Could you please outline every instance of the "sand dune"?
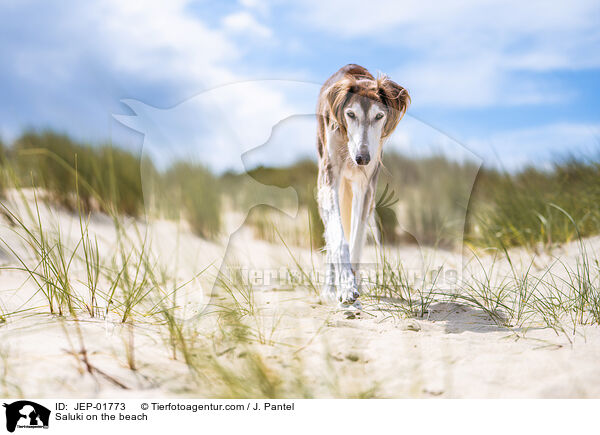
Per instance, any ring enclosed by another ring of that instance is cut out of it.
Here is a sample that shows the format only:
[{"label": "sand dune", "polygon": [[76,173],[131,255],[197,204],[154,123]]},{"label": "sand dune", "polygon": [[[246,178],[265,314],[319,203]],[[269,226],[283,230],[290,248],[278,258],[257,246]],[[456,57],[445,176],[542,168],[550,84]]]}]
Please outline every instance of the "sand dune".
[{"label": "sand dune", "polygon": [[[9,246],[30,265],[39,262],[23,242],[19,231],[5,219],[0,232],[4,245],[0,258],[0,308],[5,320],[0,326],[0,390],[4,396],[118,397],[181,396],[205,397],[260,396],[291,397],[420,397],[443,398],[600,397],[600,326],[562,322],[563,328],[551,328],[535,315],[519,325],[508,319],[495,318],[487,310],[461,299],[435,296],[425,311],[407,317],[407,301],[383,294],[362,297],[365,310],[357,315],[322,304],[310,285],[278,279],[289,269],[303,280],[294,260],[307,271],[320,270],[321,254],[303,249],[253,240],[251,231],[240,229],[229,248],[228,263],[255,274],[251,301],[231,302],[232,295],[222,288],[202,293],[198,288],[203,284],[192,280],[177,302],[176,317],[190,355],[174,344],[178,333],[152,308],[158,301],[153,294],[136,306],[127,321],[122,323],[123,308],[98,296],[99,312],[93,317],[82,308],[75,315],[48,314],[48,302],[31,277],[21,270]],[[148,234],[154,269],[171,276],[174,282],[185,282],[219,258],[224,246],[197,238],[183,226],[168,222],[148,223],[124,219],[124,230],[136,244],[134,234]],[[401,261],[407,270],[436,270],[440,267],[461,271],[454,290],[461,294],[463,282],[476,282],[491,269],[499,280],[512,274],[508,261],[481,252],[476,263],[471,253],[443,251],[409,246],[389,249],[388,259]],[[576,269],[582,246],[575,241],[540,256],[519,248],[510,253],[519,272],[530,268],[540,276],[559,258],[562,264]],[[49,234],[60,230],[62,243],[73,250],[81,233],[79,217],[63,210],[42,206],[39,213]],[[107,269],[118,251],[118,235],[112,218],[96,213],[89,222],[89,233],[97,238],[100,257]],[[88,300],[84,261],[77,255],[68,272],[80,301]],[[592,257],[600,244],[600,237],[584,241]],[[376,263],[378,249],[369,246],[365,260],[368,265]],[[13,197],[11,206],[23,209],[33,199]],[[108,274],[99,278],[99,293],[109,291]],[[554,276],[568,280],[570,275],[553,265]],[[264,282],[266,270],[271,280]]]}]

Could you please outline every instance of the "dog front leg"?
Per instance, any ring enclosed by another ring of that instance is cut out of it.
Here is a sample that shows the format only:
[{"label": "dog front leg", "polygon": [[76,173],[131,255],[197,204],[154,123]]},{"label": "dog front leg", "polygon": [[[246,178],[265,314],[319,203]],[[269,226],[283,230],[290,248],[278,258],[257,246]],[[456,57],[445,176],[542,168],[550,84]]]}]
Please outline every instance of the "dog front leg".
[{"label": "dog front leg", "polygon": [[364,246],[366,237],[366,232],[373,214],[379,169],[378,167],[366,184],[360,182],[352,184],[353,195],[350,241],[350,251],[351,261],[354,266],[356,271],[358,271],[362,250]]},{"label": "dog front leg", "polygon": [[373,197],[370,186],[364,187],[359,185],[353,187],[353,195],[350,240],[350,254],[351,262],[354,267],[355,271],[359,271],[362,249],[364,245],[367,226],[368,215],[371,207],[372,197]]},{"label": "dog front leg", "polygon": [[353,304],[359,296],[355,276],[350,263],[349,247],[344,235],[339,204],[338,189],[339,177],[333,176],[331,167],[325,167],[320,171],[318,197],[319,208],[325,229],[326,253],[328,262],[325,286],[325,296],[332,293],[334,286],[337,290],[335,294],[337,302],[348,305]]}]

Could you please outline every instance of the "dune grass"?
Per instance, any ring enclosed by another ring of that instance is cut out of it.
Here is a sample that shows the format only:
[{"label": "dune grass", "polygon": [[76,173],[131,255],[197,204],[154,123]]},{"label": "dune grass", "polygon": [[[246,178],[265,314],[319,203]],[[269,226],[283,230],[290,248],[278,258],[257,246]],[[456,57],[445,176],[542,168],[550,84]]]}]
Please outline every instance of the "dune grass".
[{"label": "dune grass", "polygon": [[[171,359],[185,365],[190,379],[183,393],[217,397],[252,397],[377,396],[376,385],[352,393],[344,390],[334,370],[324,374],[325,384],[318,391],[307,381],[301,356],[293,359],[284,370],[265,357],[265,349],[283,349],[279,333],[282,317],[276,310],[265,311],[257,299],[256,289],[248,283],[221,278],[216,288],[221,297],[192,322],[180,317],[177,293],[191,282],[181,282],[172,271],[158,263],[147,227],[137,220],[144,208],[139,166],[133,155],[110,147],[86,147],[57,134],[28,132],[4,152],[2,177],[5,194],[0,203],[4,222],[14,237],[1,243],[11,260],[0,268],[0,273],[16,272],[35,285],[43,305],[28,301],[16,311],[8,312],[0,301],[0,328],[24,315],[51,315],[77,325],[70,352],[87,375],[103,379],[120,388],[130,388],[124,382],[98,368],[78,322],[91,319],[121,325],[126,368],[137,373],[145,367],[137,343],[144,328],[155,331]],[[374,282],[364,282],[365,311],[382,311],[393,317],[427,319],[435,303],[456,303],[485,314],[497,327],[523,335],[530,328],[549,328],[574,343],[583,325],[600,325],[600,264],[595,254],[589,250],[584,237],[598,233],[597,164],[574,159],[560,163],[548,171],[532,169],[512,174],[483,170],[477,181],[472,199],[464,198],[473,166],[445,161],[438,157],[416,161],[392,155],[386,167],[400,168],[400,182],[382,181],[377,204],[378,225],[384,237]],[[235,191],[237,174],[214,175],[201,166],[182,162],[162,172],[156,171],[166,205],[181,211],[193,232],[207,238],[219,233],[223,198],[230,196],[243,209],[244,190]],[[415,242],[451,248],[464,229],[473,248],[464,271],[453,290],[440,286],[438,270],[423,266],[418,279],[412,281],[400,260],[391,261],[385,250],[396,242]],[[259,168],[250,175],[267,184],[297,187],[306,218],[302,222],[310,248],[321,246],[322,229],[314,200],[316,168],[312,162],[304,162],[282,170]],[[301,233],[279,231],[279,224],[273,232],[258,232],[260,237],[285,246],[298,279],[290,282],[317,295],[320,285],[313,280],[315,264],[303,265],[294,254],[294,245],[302,245]],[[549,266],[537,270],[534,252],[524,264],[510,247],[519,246],[551,248],[565,242],[576,241],[578,253],[574,262],[554,256]],[[100,211],[112,222],[115,239],[105,255],[101,255],[102,240],[90,229],[92,218]],[[9,350],[1,348],[0,357],[7,360],[0,375],[0,386],[6,395],[20,395],[10,377]],[[76,230],[62,228],[51,216],[56,208],[65,207],[74,215]],[[250,224],[258,227],[268,219],[258,214]],[[431,172],[440,175],[437,180],[425,181]],[[65,334],[73,334],[73,329],[65,326]],[[466,226],[460,217],[466,213]]]},{"label": "dune grass", "polygon": [[[31,131],[24,132],[10,147],[0,147],[0,158],[12,183],[24,187],[34,187],[43,189],[53,202],[75,212],[80,208],[87,212],[97,210],[113,215],[119,214],[138,217],[149,211],[168,218],[185,218],[196,233],[204,237],[213,237],[220,231],[221,197],[215,177],[204,167],[185,162],[177,162],[160,173],[149,160],[141,161],[135,153],[107,144],[92,145],[76,142],[67,136],[50,131]],[[155,208],[145,208],[143,183],[147,183],[147,193],[153,195]],[[7,182],[5,175],[0,182],[0,195]],[[145,172],[142,178],[142,166]]]},{"label": "dune grass", "polygon": [[460,279],[452,289],[437,283],[437,271],[424,268],[418,279],[412,281],[400,262],[393,263],[383,255],[377,266],[376,280],[365,282],[363,301],[367,307],[384,312],[394,318],[428,319],[431,309],[438,303],[444,304],[451,303],[478,311],[499,328],[525,335],[530,328],[549,328],[573,343],[579,334],[580,328],[585,325],[600,325],[598,315],[600,304],[600,267],[598,258],[587,252],[585,242],[581,240],[579,251],[574,262],[568,262],[559,256],[551,258],[549,266],[534,271],[535,256],[525,263],[517,265],[510,250],[495,250],[483,256],[473,251]]},{"label": "dune grass", "polygon": [[81,205],[87,211],[97,209],[106,212],[116,212],[138,217],[143,210],[143,197],[140,173],[140,161],[131,153],[109,145],[92,146],[75,142],[67,136],[48,131],[39,132],[29,131],[17,139],[9,150],[7,161],[11,165],[22,186],[34,186],[45,189],[51,196],[52,200],[74,211]]},{"label": "dune grass", "polygon": [[[141,368],[136,349],[136,330],[151,328],[164,337],[173,360],[182,362],[188,369],[189,377],[184,393],[201,394],[206,397],[263,397],[267,398],[311,396],[299,368],[294,376],[283,377],[264,360],[256,345],[274,345],[273,337],[278,321],[268,323],[260,316],[254,302],[254,289],[222,281],[219,285],[226,298],[206,321],[217,326],[205,331],[199,328],[206,322],[201,318],[194,321],[178,317],[175,293],[187,285],[164,273],[153,257],[153,250],[146,232],[139,229],[135,220],[124,223],[122,215],[112,215],[116,240],[110,255],[100,256],[97,236],[89,230],[91,213],[82,206],[77,209],[78,234],[68,234],[49,214],[54,206],[41,201],[39,191],[35,188],[29,198],[19,187],[14,198],[2,202],[3,209],[10,218],[9,229],[20,241],[18,246],[3,239],[2,248],[10,252],[13,264],[0,266],[0,272],[21,272],[24,281],[32,281],[45,302],[41,307],[31,299],[17,311],[5,314],[8,322],[17,322],[25,311],[28,316],[50,314],[61,324],[69,347],[64,351],[73,357],[79,372],[94,379],[99,386],[104,380],[116,388],[131,389],[130,385],[117,376],[98,367],[93,344],[87,340],[80,323],[88,318],[121,324],[126,366],[135,373]],[[6,396],[22,395],[10,378],[8,350],[3,349],[1,356],[7,360],[0,375],[0,385]],[[173,281],[176,288],[170,289],[166,281]]]},{"label": "dune grass", "polygon": [[7,163],[7,154],[6,147],[0,137],[0,199],[3,199],[5,194],[6,180],[4,168]]},{"label": "dune grass", "polygon": [[200,165],[183,162],[176,162],[165,171],[161,176],[159,192],[160,198],[160,207],[167,213],[183,211],[183,218],[187,221],[194,232],[202,237],[211,238],[218,234],[221,227],[221,201],[222,195],[216,177],[206,168]]},{"label": "dune grass", "polygon": [[[97,239],[89,229],[89,215],[79,210],[79,235],[69,239],[57,228],[39,218],[44,213],[34,196],[32,207],[24,209],[25,217],[5,203],[30,255],[24,255],[13,246],[17,267],[5,266],[2,270],[20,270],[29,279],[34,280],[46,299],[48,311],[76,323],[89,316],[121,323],[125,365],[134,373],[144,368],[136,343],[138,328],[156,330],[173,360],[185,365],[188,371],[187,387],[178,393],[218,397],[262,397],[266,398],[331,396],[346,397],[354,394],[361,397],[377,396],[376,385],[357,392],[347,392],[333,369],[317,392],[305,378],[305,362],[299,357],[284,371],[265,358],[264,347],[278,348],[279,318],[276,313],[266,315],[256,299],[255,289],[246,283],[224,279],[218,282],[218,292],[225,297],[213,304],[210,310],[191,323],[178,317],[166,281],[178,281],[173,277],[164,275],[152,257],[152,248],[144,231],[124,231],[125,223],[116,223],[117,244],[112,257],[100,258]],[[518,265],[509,250],[495,250],[495,256],[478,257],[475,252],[470,273],[461,280],[455,293],[438,288],[436,270],[422,270],[422,279],[412,283],[400,263],[394,263],[382,252],[379,275],[375,283],[368,283],[365,295],[366,310],[383,310],[393,317],[426,319],[434,304],[450,301],[485,312],[500,327],[523,335],[529,327],[549,327],[574,342],[580,325],[598,324],[598,261],[588,253],[583,240],[576,265],[557,260],[547,271],[533,273],[531,263],[524,268]],[[65,328],[73,347],[69,351],[84,372],[99,382],[103,380],[116,387],[129,389],[131,385],[97,366],[96,358],[81,329]],[[494,272],[501,261],[511,261],[511,274],[503,276]],[[310,280],[310,270],[302,269],[309,279],[298,285],[319,287]],[[16,321],[19,313],[8,313],[8,321]],[[6,380],[4,387],[8,394],[15,394]]]},{"label": "dune grass", "polygon": [[[582,238],[600,233],[600,165],[594,156],[557,158],[551,167],[544,169],[530,167],[513,172],[482,168],[470,162],[454,162],[443,156],[433,156],[414,159],[389,151],[384,157],[377,196],[376,219],[383,242],[387,244],[407,243],[448,248],[460,246],[465,241],[477,248],[524,246],[536,250],[550,248],[576,239],[577,235],[572,222],[559,209],[565,210],[576,223]],[[300,206],[307,210],[313,227],[311,237],[315,248],[322,247],[322,227],[315,199],[316,164],[307,160],[284,168],[257,168],[249,174],[263,183],[284,187],[291,185],[299,192]],[[276,238],[259,226],[265,223],[258,218],[253,224],[258,228],[257,233],[271,242]],[[227,174],[228,186],[235,186],[235,175]],[[307,240],[289,232],[290,239]],[[303,221],[300,229],[305,231],[306,225]],[[225,187],[224,193],[232,191]],[[238,195],[245,196],[242,190]]]},{"label": "dune grass", "polygon": [[526,246],[532,248],[547,247],[600,233],[600,165],[596,159],[569,157],[565,159],[558,159],[549,170],[543,170],[530,167],[514,174],[485,170],[480,174],[472,200],[473,208],[470,218],[469,240],[480,246]]},{"label": "dune grass", "polygon": [[[287,346],[278,342],[277,333],[281,317],[277,315],[264,315],[262,307],[256,303],[254,287],[235,281],[221,280],[218,284],[219,293],[223,295],[206,313],[192,321],[178,316],[175,293],[185,286],[157,264],[147,232],[134,221],[120,215],[111,215],[115,240],[110,250],[102,250],[98,237],[89,227],[94,213],[81,206],[72,217],[77,225],[69,230],[60,226],[60,219],[52,218],[57,206],[41,199],[43,190],[11,187],[11,197],[1,203],[10,220],[5,223],[21,243],[2,239],[2,247],[11,254],[11,262],[0,267],[0,274],[20,272],[24,282],[31,281],[39,292],[16,311],[6,314],[8,323],[19,322],[23,317],[51,315],[50,321],[60,323],[68,345],[64,350],[72,359],[80,374],[93,379],[98,389],[104,382],[119,389],[131,389],[135,386],[112,371],[101,367],[94,343],[87,336],[85,330],[92,321],[119,326],[125,365],[132,372],[146,373],[152,362],[139,356],[139,335],[146,335],[150,329],[164,338],[164,344],[175,364],[183,364],[188,370],[184,388],[177,393],[228,398],[250,397],[255,398],[312,397],[324,394],[331,397],[368,396],[375,394],[375,387],[368,385],[364,390],[350,391],[333,376],[317,392],[305,376],[305,364],[299,356],[283,368],[265,358],[263,347]],[[0,383],[7,396],[22,394],[12,388],[7,354]],[[166,282],[174,282],[174,289]]]},{"label": "dune grass", "polygon": [[[316,190],[318,169],[314,161],[308,160],[302,160],[287,167],[278,168],[258,167],[249,171],[248,175],[263,184],[279,187],[286,187],[290,186],[295,189],[298,195],[299,206],[302,211],[302,218],[297,222],[295,228],[292,224],[285,233],[287,241],[292,241],[301,246],[306,246],[310,242],[313,248],[323,247],[323,227],[318,210],[318,205],[316,199]],[[225,191],[232,195],[235,190],[236,204],[243,209],[245,205],[243,198],[253,196],[248,192],[244,191],[243,185],[239,184],[240,174],[225,174],[222,178],[225,182]],[[264,227],[264,220],[254,218],[250,223],[255,226],[259,235],[264,235],[265,239],[273,242],[279,239],[278,235]],[[309,225],[304,217],[308,219]],[[241,185],[242,190],[238,191]]]},{"label": "dune grass", "polygon": [[[533,249],[548,248],[576,239],[572,223],[559,209],[565,210],[576,223],[582,238],[600,233],[600,165],[594,156],[559,158],[547,169],[529,167],[514,173],[479,167],[470,162],[454,162],[443,156],[409,158],[390,151],[384,157],[377,197],[376,220],[382,239],[386,244],[409,243],[446,248],[458,247],[465,241],[476,247],[526,246]],[[202,166],[189,162],[176,162],[159,172],[150,161],[141,162],[135,154],[110,145],[86,145],[51,131],[27,131],[8,147],[0,143],[0,161],[17,177],[19,186],[43,188],[53,201],[75,212],[79,206],[86,211],[96,210],[135,217],[149,211],[170,219],[185,219],[196,234],[206,238],[217,237],[222,227],[224,204],[232,204],[234,210],[246,211],[253,192],[243,182],[244,174],[226,173],[218,177]],[[316,201],[317,166],[313,161],[305,160],[283,168],[257,167],[247,174],[263,184],[281,187],[292,186],[298,193],[302,219],[287,225],[284,234],[291,243],[305,246],[310,241],[315,249],[323,246],[323,230]],[[248,221],[259,237],[274,243],[278,237],[270,230],[273,210],[260,210]],[[0,196],[7,182],[5,175],[0,182]],[[144,190],[153,197],[144,201]],[[140,167],[145,166],[144,180]]]}]

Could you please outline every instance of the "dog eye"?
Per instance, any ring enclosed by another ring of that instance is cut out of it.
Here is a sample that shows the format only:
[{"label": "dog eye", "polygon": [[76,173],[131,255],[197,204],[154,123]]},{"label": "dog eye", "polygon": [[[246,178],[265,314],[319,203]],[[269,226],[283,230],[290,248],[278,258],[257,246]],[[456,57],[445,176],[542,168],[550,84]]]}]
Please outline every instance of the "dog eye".
[{"label": "dog eye", "polygon": [[355,118],[355,116],[354,112],[350,111],[348,111],[347,114],[348,117],[351,118]]},{"label": "dog eye", "polygon": [[382,113],[378,113],[375,117],[376,120],[379,120],[383,118],[384,114]]}]

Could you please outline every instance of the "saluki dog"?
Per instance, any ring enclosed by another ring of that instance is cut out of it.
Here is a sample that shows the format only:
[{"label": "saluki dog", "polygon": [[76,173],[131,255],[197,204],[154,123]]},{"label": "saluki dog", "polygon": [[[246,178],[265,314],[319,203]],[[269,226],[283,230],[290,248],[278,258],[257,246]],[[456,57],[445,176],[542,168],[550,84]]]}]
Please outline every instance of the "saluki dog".
[{"label": "saluki dog", "polygon": [[410,98],[406,90],[385,76],[375,77],[366,69],[354,63],[341,68],[326,81],[320,91],[317,107],[317,144],[319,157],[318,194],[319,211],[325,228],[324,234],[326,245],[326,262],[325,285],[322,291],[325,299],[338,302],[343,306],[361,307],[357,300],[360,295],[356,276],[364,243],[367,224],[373,212],[378,176],[380,170],[383,144],[391,134],[406,111]]}]

